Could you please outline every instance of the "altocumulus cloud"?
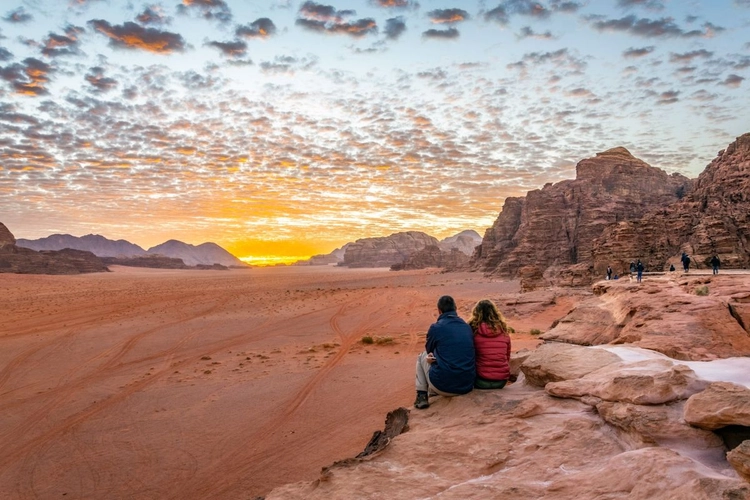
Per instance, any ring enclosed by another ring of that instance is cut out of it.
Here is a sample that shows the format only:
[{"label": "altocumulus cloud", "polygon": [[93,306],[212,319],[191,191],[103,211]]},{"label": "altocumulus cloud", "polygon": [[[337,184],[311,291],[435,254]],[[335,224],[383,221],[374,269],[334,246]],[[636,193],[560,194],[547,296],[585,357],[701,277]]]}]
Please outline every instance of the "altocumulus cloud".
[{"label": "altocumulus cloud", "polygon": [[438,9],[428,12],[428,16],[432,23],[438,24],[455,23],[464,21],[469,18],[468,12],[464,10],[456,8],[449,9]]},{"label": "altocumulus cloud", "polygon": [[44,62],[34,58],[27,58],[21,63],[17,63],[4,67],[0,67],[0,79],[4,80],[10,84],[16,93],[26,95],[32,96],[47,95],[48,91],[45,84],[49,82],[49,74],[53,72],[53,67]]},{"label": "altocumulus cloud", "polygon": [[230,9],[224,0],[182,0],[182,4],[178,6],[178,13],[186,14],[191,10],[198,11],[205,19],[212,20],[217,20],[224,23],[228,22],[232,20],[232,14]]},{"label": "altocumulus cloud", "polygon": [[44,43],[42,50],[42,54],[49,57],[53,57],[69,55],[81,55],[79,35],[85,33],[84,28],[70,25],[65,30],[65,34],[61,35],[50,33]]},{"label": "altocumulus cloud", "polygon": [[433,29],[429,29],[423,32],[422,37],[429,39],[455,39],[459,37],[459,31],[455,28],[452,27],[444,30]]},{"label": "altocumulus cloud", "polygon": [[224,56],[237,58],[238,57],[244,57],[247,52],[247,43],[242,40],[237,40],[233,41],[225,42],[212,41],[206,42],[205,45],[211,47],[218,49]]},{"label": "altocumulus cloud", "polygon": [[299,26],[315,32],[334,34],[345,34],[356,37],[360,37],[369,34],[378,32],[377,24],[373,18],[367,18],[351,21],[345,20],[350,16],[356,15],[356,11],[352,10],[338,10],[331,6],[319,4],[311,1],[307,1],[300,6],[298,19],[294,22]]},{"label": "altocumulus cloud", "polygon": [[140,49],[159,54],[169,54],[175,52],[182,52],[185,48],[185,41],[180,34],[149,28],[145,28],[133,22],[126,22],[121,25],[112,25],[104,20],[92,20],[88,23],[98,32],[110,38],[110,44],[114,47],[132,49]]},{"label": "altocumulus cloud", "polygon": [[23,7],[20,7],[7,13],[3,20],[12,23],[25,23],[30,21],[33,19],[32,15],[27,12]]},{"label": "altocumulus cloud", "polygon": [[625,32],[629,34],[646,38],[662,38],[679,37],[684,38],[711,37],[725,29],[708,23],[703,24],[704,31],[698,30],[685,31],[680,27],[670,18],[663,18],[654,20],[646,18],[638,18],[634,15],[630,15],[619,19],[602,19],[597,16],[591,16],[586,19],[592,22],[592,27],[596,30],[602,32],[610,31],[613,32]]},{"label": "altocumulus cloud", "polygon": [[260,18],[249,24],[239,25],[235,30],[235,36],[251,39],[264,39],[268,38],[276,33],[277,29],[272,20],[268,18]]},{"label": "altocumulus cloud", "polygon": [[387,19],[384,31],[385,34],[388,39],[395,39],[399,38],[402,33],[406,30],[406,24],[402,16],[398,16],[398,17]]}]

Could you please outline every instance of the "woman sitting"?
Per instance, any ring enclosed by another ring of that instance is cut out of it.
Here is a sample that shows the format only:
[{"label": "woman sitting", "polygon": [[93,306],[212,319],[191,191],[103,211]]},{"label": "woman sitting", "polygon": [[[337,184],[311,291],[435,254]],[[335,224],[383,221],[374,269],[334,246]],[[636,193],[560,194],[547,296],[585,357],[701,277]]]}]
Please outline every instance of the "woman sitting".
[{"label": "woman sitting", "polygon": [[510,365],[511,339],[507,332],[508,327],[504,318],[492,301],[484,299],[478,302],[472,312],[472,317],[469,323],[474,333],[474,342],[476,358],[476,377],[474,386],[479,389],[500,389],[504,387],[510,377]]}]

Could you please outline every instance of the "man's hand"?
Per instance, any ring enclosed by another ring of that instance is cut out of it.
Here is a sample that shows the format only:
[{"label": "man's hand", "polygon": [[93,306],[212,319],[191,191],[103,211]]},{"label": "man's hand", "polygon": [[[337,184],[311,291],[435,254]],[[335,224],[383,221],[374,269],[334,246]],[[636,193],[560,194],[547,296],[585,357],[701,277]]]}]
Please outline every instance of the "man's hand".
[{"label": "man's hand", "polygon": [[435,363],[436,361],[436,359],[433,353],[428,353],[426,357],[427,362],[431,364]]}]

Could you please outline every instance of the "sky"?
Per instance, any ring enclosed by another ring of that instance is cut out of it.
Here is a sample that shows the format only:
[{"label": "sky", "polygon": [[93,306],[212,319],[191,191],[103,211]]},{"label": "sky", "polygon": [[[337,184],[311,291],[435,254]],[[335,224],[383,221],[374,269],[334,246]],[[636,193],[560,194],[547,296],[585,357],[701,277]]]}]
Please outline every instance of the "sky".
[{"label": "sky", "polygon": [[576,162],[620,145],[653,166],[694,177],[736,137],[750,130],[750,0],[459,0],[263,1],[237,0],[0,0],[0,219],[17,238],[39,238],[55,233],[102,235],[150,247],[172,238],[194,244],[212,240],[252,264],[287,262],[330,251],[356,239],[416,229],[441,239],[469,228],[483,234],[500,212],[505,199],[574,176]]}]

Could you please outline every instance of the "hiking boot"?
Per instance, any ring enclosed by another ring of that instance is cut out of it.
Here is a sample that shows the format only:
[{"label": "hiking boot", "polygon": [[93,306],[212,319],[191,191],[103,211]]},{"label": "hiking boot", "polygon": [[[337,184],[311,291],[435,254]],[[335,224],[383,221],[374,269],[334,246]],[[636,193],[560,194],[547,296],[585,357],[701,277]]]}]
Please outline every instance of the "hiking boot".
[{"label": "hiking boot", "polygon": [[429,407],[428,394],[424,391],[418,391],[416,400],[414,404],[415,408],[420,409],[425,409]]}]

